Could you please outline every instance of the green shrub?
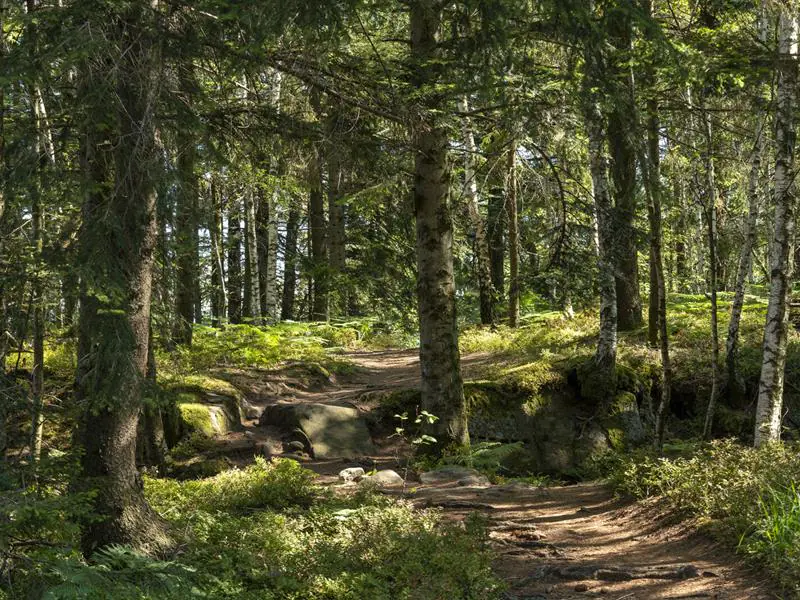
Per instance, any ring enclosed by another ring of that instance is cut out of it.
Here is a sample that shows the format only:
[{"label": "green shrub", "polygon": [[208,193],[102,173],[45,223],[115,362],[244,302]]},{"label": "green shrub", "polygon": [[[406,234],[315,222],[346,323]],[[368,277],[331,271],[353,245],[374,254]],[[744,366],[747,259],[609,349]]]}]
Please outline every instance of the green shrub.
[{"label": "green shrub", "polygon": [[194,585],[210,598],[228,598],[282,600],[437,600],[442,599],[487,600],[500,597],[500,585],[491,572],[484,522],[472,518],[464,524],[444,523],[437,511],[415,511],[409,505],[364,493],[345,499],[322,494],[311,473],[290,460],[269,464],[259,460],[255,466],[228,472],[205,480],[181,483],[165,480],[146,480],[146,491],[152,505],[174,524],[173,530],[182,537],[180,562],[198,575]]},{"label": "green shrub", "polygon": [[323,489],[313,483],[314,473],[301,467],[297,462],[290,460],[278,460],[268,463],[261,457],[257,457],[254,464],[241,470],[233,469],[207,479],[183,482],[167,479],[145,479],[146,494],[153,507],[165,514],[176,510],[180,512],[195,510],[220,511],[238,511],[261,508],[282,508],[299,505],[306,506],[322,493]]}]

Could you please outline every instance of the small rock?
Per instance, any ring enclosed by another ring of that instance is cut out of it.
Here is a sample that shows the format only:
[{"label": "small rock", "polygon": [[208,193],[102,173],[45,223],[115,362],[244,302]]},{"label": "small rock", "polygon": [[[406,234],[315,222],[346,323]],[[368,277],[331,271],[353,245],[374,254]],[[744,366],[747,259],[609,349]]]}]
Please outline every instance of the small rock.
[{"label": "small rock", "polygon": [[387,470],[389,469],[379,471],[373,475],[364,476],[361,480],[361,483],[368,482],[379,487],[403,486],[404,482],[403,478],[393,470]]},{"label": "small rock", "polygon": [[575,584],[574,591],[582,593],[588,591],[588,585],[584,583],[580,583],[576,585]]},{"label": "small rock", "polygon": [[609,592],[608,588],[603,587],[599,589],[599,594],[604,595],[609,593]]},{"label": "small rock", "polygon": [[699,570],[693,565],[686,565],[679,568],[676,572],[678,579],[688,579],[697,577],[701,576]]},{"label": "small rock", "polygon": [[365,473],[364,469],[360,467],[353,467],[347,468],[339,472],[339,480],[344,482],[359,481],[364,477]]}]

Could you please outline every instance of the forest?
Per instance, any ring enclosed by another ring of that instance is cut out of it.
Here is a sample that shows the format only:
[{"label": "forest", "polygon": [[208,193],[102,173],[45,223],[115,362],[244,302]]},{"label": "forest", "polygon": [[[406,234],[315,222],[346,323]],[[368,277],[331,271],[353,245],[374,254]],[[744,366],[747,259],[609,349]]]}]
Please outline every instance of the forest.
[{"label": "forest", "polygon": [[122,599],[361,600],[800,599],[800,239],[796,235],[800,1],[777,0],[0,0],[0,600]]}]

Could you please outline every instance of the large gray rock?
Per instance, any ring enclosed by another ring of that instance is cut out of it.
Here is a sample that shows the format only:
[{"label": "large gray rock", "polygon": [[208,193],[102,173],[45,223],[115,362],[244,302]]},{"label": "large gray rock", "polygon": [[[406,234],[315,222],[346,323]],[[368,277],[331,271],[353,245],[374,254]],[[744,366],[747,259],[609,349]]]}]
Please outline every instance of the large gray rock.
[{"label": "large gray rock", "polygon": [[311,448],[314,458],[320,459],[337,458],[349,458],[372,455],[375,451],[366,423],[358,410],[352,407],[320,404],[277,404],[266,407],[259,420],[260,425],[276,426],[289,432],[296,428],[302,431],[311,443]]},{"label": "large gray rock", "polygon": [[456,482],[473,478],[479,478],[483,476],[477,471],[467,467],[455,465],[446,465],[420,475],[420,481],[426,484],[430,484]]},{"label": "large gray rock", "polygon": [[380,470],[372,475],[364,476],[359,483],[367,485],[373,485],[379,487],[392,487],[404,485],[404,480],[399,474],[392,470]]}]

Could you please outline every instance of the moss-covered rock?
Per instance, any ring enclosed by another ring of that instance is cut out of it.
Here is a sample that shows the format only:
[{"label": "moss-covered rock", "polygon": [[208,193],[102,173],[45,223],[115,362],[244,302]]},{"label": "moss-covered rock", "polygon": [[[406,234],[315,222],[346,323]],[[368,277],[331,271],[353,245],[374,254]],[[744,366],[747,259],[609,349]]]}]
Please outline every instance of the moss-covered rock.
[{"label": "moss-covered rock", "polygon": [[201,401],[195,394],[184,393],[179,394],[177,405],[180,414],[183,432],[198,432],[208,436],[221,435],[240,427],[240,420],[224,405],[211,404]]},{"label": "moss-covered rock", "polygon": [[604,428],[607,432],[608,439],[612,448],[620,450],[641,444],[646,438],[645,430],[642,422],[636,397],[632,392],[624,391],[617,394],[606,414],[601,421]]}]

